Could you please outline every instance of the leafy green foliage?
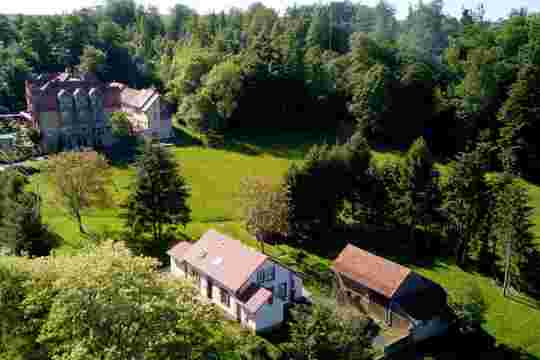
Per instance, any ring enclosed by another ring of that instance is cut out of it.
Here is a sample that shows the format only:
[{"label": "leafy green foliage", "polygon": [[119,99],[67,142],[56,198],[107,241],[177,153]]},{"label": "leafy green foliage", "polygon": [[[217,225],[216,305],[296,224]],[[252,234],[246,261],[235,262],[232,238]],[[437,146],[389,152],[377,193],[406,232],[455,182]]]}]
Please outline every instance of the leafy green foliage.
[{"label": "leafy green foliage", "polygon": [[111,199],[107,186],[109,181],[108,172],[107,173],[108,164],[105,158],[94,151],[83,151],[81,152],[67,152],[52,156],[49,160],[48,165],[47,174],[56,202],[66,210],[68,214],[78,222],[80,232],[86,234],[87,232],[83,224],[82,216],[82,210],[93,207],[105,207],[110,203]]},{"label": "leafy green foliage", "polygon": [[467,258],[470,242],[477,232],[486,213],[488,187],[485,181],[486,168],[485,167],[485,160],[482,153],[477,150],[470,153],[464,153],[459,155],[449,176],[445,189],[445,201],[444,206],[453,231],[455,236],[455,242],[454,246],[456,259],[459,264],[464,264]]},{"label": "leafy green foliage", "polygon": [[247,178],[242,181],[239,196],[241,203],[245,213],[246,225],[248,232],[260,239],[262,250],[264,253],[264,242],[275,237],[285,238],[289,233],[289,201],[288,192],[285,186],[281,184],[276,185],[267,179],[260,177],[255,178]]},{"label": "leafy green foliage", "polygon": [[84,47],[84,49],[82,54],[80,58],[80,63],[78,67],[79,72],[84,73],[91,73],[96,75],[101,76],[105,70],[106,60],[106,56],[104,52],[96,48],[91,46]]},{"label": "leafy green foliage", "polygon": [[384,65],[378,64],[372,66],[366,74],[362,82],[356,85],[353,91],[353,99],[350,108],[351,113],[355,116],[358,122],[359,131],[367,138],[372,139],[382,135],[383,128],[383,124],[390,113],[390,109],[392,102],[391,92],[392,94],[393,81],[392,74]]},{"label": "leafy green foliage", "polygon": [[366,318],[361,318],[342,313],[337,309],[318,304],[314,304],[311,308],[301,305],[295,309],[291,310],[293,321],[290,326],[290,341],[283,346],[284,350],[294,359],[308,359],[313,360],[331,357],[339,359],[370,359],[374,356],[371,347],[371,336]]},{"label": "leafy green foliage", "polygon": [[476,283],[469,283],[460,295],[450,300],[450,306],[453,310],[457,318],[459,328],[462,333],[472,333],[480,330],[481,325],[485,323],[485,313],[487,309],[487,303]]},{"label": "leafy green foliage", "polygon": [[496,196],[496,213],[493,225],[498,243],[497,250],[499,255],[497,260],[498,270],[498,275],[505,278],[505,289],[512,286],[520,290],[538,291],[538,277],[535,273],[539,259],[536,247],[533,242],[534,238],[531,221],[532,209],[529,205],[529,197],[525,188],[510,179],[505,179]]},{"label": "leafy green foliage", "polygon": [[366,140],[358,133],[349,142],[342,145],[330,147],[326,145],[312,147],[306,156],[305,161],[301,166],[292,165],[284,178],[288,188],[290,199],[289,219],[291,235],[298,240],[319,249],[325,248],[324,239],[326,234],[337,226],[338,215],[343,209],[345,199],[350,199],[359,182],[363,181],[363,177],[369,165],[370,157],[369,149]]},{"label": "leafy green foliage", "polygon": [[511,88],[510,95],[502,107],[499,113],[499,120],[502,124],[501,133],[500,144],[503,149],[502,156],[503,164],[508,171],[518,173],[522,172],[526,175],[536,178],[538,175],[535,171],[539,163],[539,151],[534,134],[540,123],[540,92],[539,88],[540,80],[540,67],[531,65],[526,65],[520,70],[518,78]]},{"label": "leafy green foliage", "polygon": [[213,305],[200,303],[196,295],[196,290],[184,282],[160,275],[157,269],[157,262],[149,258],[133,257],[122,244],[107,242],[100,247],[87,249],[85,253],[77,256],[42,258],[33,260],[25,259],[4,258],[0,264],[0,277],[3,285],[0,291],[0,311],[4,320],[1,325],[0,352],[2,358],[16,350],[20,356],[27,357],[36,356],[63,359],[80,359],[97,358],[108,359],[129,358],[141,356],[149,359],[182,358],[203,359],[210,352],[233,352],[244,343],[239,336],[227,330],[217,309]]},{"label": "leafy green foliage", "polygon": [[123,112],[115,112],[110,115],[110,120],[112,128],[112,133],[114,137],[120,138],[124,138],[128,137],[132,135],[132,125],[130,121],[127,113]]}]

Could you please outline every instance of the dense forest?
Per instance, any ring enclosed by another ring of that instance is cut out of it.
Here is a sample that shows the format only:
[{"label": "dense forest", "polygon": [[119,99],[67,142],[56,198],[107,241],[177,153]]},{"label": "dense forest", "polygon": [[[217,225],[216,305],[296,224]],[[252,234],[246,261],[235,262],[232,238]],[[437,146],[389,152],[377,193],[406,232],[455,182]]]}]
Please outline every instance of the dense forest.
[{"label": "dense forest", "polygon": [[0,74],[0,105],[5,112],[24,108],[23,80],[32,74],[69,69],[97,72],[104,80],[123,81],[134,87],[157,86],[177,108],[178,119],[200,131],[217,136],[233,128],[312,128],[317,127],[347,129],[357,126],[373,145],[406,147],[422,135],[434,153],[443,158],[452,157],[478,141],[486,142],[496,149],[491,164],[495,169],[507,166],[528,176],[535,176],[537,145],[534,133],[538,102],[536,87],[540,57],[540,17],[523,9],[512,11],[506,19],[495,22],[484,20],[484,8],[464,9],[460,20],[444,14],[442,1],[422,2],[410,7],[407,18],[398,22],[391,4],[381,0],[375,7],[346,2],[290,7],[282,14],[257,2],[245,10],[231,9],[227,12],[200,15],[185,6],[177,5],[163,16],[153,7],[143,8],[128,0],[112,0],[97,9],[84,9],[71,14],[54,16],[0,16],[0,55],[3,64]]}]

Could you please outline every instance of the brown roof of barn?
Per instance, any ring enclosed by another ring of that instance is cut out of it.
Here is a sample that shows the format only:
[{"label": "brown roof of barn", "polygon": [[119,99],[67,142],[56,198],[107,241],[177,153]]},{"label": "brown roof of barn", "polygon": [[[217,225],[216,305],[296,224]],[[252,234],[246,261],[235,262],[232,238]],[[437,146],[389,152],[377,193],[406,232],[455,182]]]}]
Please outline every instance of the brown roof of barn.
[{"label": "brown roof of barn", "polygon": [[[239,241],[222,234],[214,230],[209,230],[202,236],[200,240],[190,246],[181,256],[171,255],[180,260],[184,260],[210,277],[235,292],[239,290],[249,278],[252,273],[267,260],[267,256],[245,246]],[[173,251],[174,247],[169,252]]]},{"label": "brown roof of barn", "polygon": [[368,252],[352,245],[348,244],[342,251],[336,259],[332,267],[336,271],[345,275],[351,279],[389,298],[391,298],[403,282],[411,272],[411,270],[403,266]]}]

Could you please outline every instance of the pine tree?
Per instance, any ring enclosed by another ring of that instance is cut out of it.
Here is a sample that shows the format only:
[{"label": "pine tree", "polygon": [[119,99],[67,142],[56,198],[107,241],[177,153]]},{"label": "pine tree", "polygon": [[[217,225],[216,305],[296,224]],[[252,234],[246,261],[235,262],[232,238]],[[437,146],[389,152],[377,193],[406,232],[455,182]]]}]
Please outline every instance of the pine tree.
[{"label": "pine tree", "polygon": [[377,41],[391,41],[395,40],[397,33],[397,23],[395,17],[395,8],[384,0],[380,0],[375,7],[375,26],[373,36]]},{"label": "pine tree", "polygon": [[438,213],[440,205],[440,195],[435,178],[434,162],[430,151],[424,139],[420,137],[412,144],[407,153],[401,172],[401,185],[403,188],[403,196],[400,208],[402,212],[404,222],[409,225],[411,233],[411,246],[415,245],[414,233],[417,224],[422,224],[425,230],[427,225],[430,225]]},{"label": "pine tree", "polygon": [[175,162],[172,154],[160,145],[149,142],[145,144],[143,152],[137,162],[137,176],[127,202],[125,215],[127,225],[136,234],[151,232],[152,239],[149,243],[142,238],[130,239],[130,246],[138,252],[153,255],[161,256],[169,245],[168,240],[164,237],[166,228],[174,231],[179,224],[185,226],[191,219],[190,215],[191,211],[187,203],[189,195],[189,189]]},{"label": "pine tree", "polygon": [[2,189],[0,196],[0,248],[8,249],[8,253],[18,256],[24,255],[29,256],[47,256],[55,245],[54,239],[50,234],[47,227],[43,222],[41,210],[41,200],[40,196],[30,191],[25,190],[25,186],[28,182],[27,178],[23,175],[14,171],[4,171],[0,176],[0,182]]},{"label": "pine tree", "polygon": [[530,265],[528,255],[535,251],[534,236],[532,229],[533,225],[531,219],[533,209],[529,204],[529,198],[526,189],[510,179],[505,180],[505,184],[497,194],[496,219],[494,223],[499,243],[498,249],[501,254],[498,264],[504,278],[503,287],[504,296],[507,296],[509,290],[513,285],[520,289],[527,289],[528,284],[527,271]]},{"label": "pine tree", "polygon": [[363,81],[353,86],[353,98],[349,106],[349,110],[355,117],[358,123],[358,129],[368,140],[373,141],[384,132],[384,122],[390,113],[392,104],[393,76],[389,69],[381,64],[375,64],[365,75]]},{"label": "pine tree", "polygon": [[499,143],[503,151],[502,156],[502,160],[506,170],[513,173],[519,173],[523,171],[524,175],[536,177],[540,176],[540,174],[537,169],[540,169],[540,149],[537,144],[538,143],[536,135],[540,127],[540,66],[526,65],[519,72],[518,78],[511,88],[509,97],[504,104],[499,113],[498,118],[503,125],[500,131],[501,135]]},{"label": "pine tree", "polygon": [[309,47],[318,47],[322,49],[330,49],[330,21],[326,7],[320,7],[313,15],[306,37],[306,45]]},{"label": "pine tree", "polygon": [[469,153],[461,153],[454,164],[445,187],[445,202],[444,207],[448,217],[451,232],[455,235],[455,241],[454,248],[457,263],[463,265],[469,257],[469,250],[471,241],[478,231],[486,211],[488,211],[487,193],[488,187],[485,181],[486,168],[484,155],[477,148]]}]

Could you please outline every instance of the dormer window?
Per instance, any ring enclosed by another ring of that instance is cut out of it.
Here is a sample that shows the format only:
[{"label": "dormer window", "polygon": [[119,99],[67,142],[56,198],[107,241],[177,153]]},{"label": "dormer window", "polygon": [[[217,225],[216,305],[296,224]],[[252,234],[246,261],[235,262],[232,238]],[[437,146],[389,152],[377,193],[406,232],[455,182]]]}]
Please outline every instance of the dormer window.
[{"label": "dormer window", "polygon": [[263,269],[257,272],[257,282],[261,283],[275,280],[275,266],[272,266],[265,269]]}]

